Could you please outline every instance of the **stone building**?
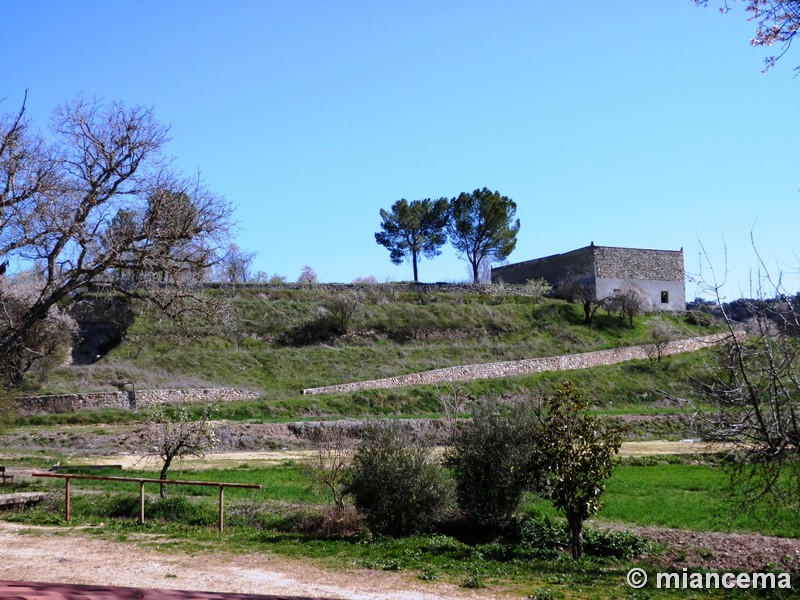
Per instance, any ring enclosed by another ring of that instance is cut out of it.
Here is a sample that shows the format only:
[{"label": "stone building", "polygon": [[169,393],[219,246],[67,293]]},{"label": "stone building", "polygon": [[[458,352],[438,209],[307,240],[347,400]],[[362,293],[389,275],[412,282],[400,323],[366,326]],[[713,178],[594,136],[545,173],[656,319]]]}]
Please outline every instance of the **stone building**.
[{"label": "stone building", "polygon": [[567,280],[579,281],[581,285],[593,289],[596,301],[629,290],[636,291],[649,301],[648,310],[656,311],[683,312],[685,307],[684,261],[682,248],[676,251],[597,246],[592,242],[589,246],[564,253],[494,268],[491,273],[492,283],[501,282],[513,284],[523,284],[529,280],[543,278],[557,290]]}]

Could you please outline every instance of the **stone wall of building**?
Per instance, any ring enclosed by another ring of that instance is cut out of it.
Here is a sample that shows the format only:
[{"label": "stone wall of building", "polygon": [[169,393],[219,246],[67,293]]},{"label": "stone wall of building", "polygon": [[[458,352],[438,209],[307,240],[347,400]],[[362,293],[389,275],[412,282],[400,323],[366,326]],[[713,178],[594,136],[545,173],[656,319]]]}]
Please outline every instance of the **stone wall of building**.
[{"label": "stone wall of building", "polygon": [[684,263],[682,250],[673,251],[638,249],[600,246],[594,246],[595,274],[597,278],[649,280],[684,282]]},{"label": "stone wall of building", "polygon": [[15,400],[16,409],[25,414],[37,414],[79,411],[89,409],[118,408],[131,410],[159,404],[206,403],[225,401],[255,399],[259,398],[260,394],[251,390],[231,388],[191,388],[189,389],[167,389],[68,394],[58,395],[20,397]]},{"label": "stone wall of building", "polygon": [[528,280],[543,278],[555,287],[567,276],[578,276],[593,279],[594,273],[592,245],[577,250],[499,267],[493,268],[491,274],[492,282],[497,283],[501,281],[508,284],[525,284]]},{"label": "stone wall of building", "polygon": [[[653,354],[653,346],[635,346],[576,354],[512,361],[452,367],[375,380],[348,383],[307,389],[303,390],[304,394],[309,395],[350,392],[371,389],[386,389],[420,385],[426,385],[482,379],[513,377],[548,371],[561,371],[588,368],[639,359],[649,359]],[[669,343],[663,353],[665,355],[698,350],[714,345],[728,338],[728,334],[716,334],[708,336],[680,340]]]}]

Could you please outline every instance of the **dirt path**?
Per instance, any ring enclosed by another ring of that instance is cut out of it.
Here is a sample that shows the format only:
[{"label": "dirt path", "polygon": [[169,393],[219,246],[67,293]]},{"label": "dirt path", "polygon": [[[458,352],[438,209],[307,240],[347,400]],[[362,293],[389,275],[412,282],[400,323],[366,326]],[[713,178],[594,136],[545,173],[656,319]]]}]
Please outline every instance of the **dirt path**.
[{"label": "dirt path", "polygon": [[[271,466],[285,462],[303,460],[314,453],[308,450],[276,450],[274,451],[247,451],[210,453],[203,457],[185,457],[182,461],[182,466],[191,469],[232,468],[244,464],[254,467]],[[624,442],[620,452],[620,456],[646,456],[672,454],[698,454],[719,451],[720,447],[690,440],[682,441],[669,441],[656,440],[643,442]],[[135,454],[106,455],[75,457],[69,460],[71,465],[121,465],[123,469],[140,470],[157,470],[160,466],[160,459],[155,456],[143,456]],[[24,455],[19,453],[0,451],[0,457],[17,459]],[[30,469],[14,468],[14,472],[22,472],[36,470]]]},{"label": "dirt path", "polygon": [[323,569],[301,560],[294,560],[266,553],[242,555],[213,552],[186,553],[167,550],[169,541],[165,539],[163,551],[129,543],[115,542],[96,538],[78,528],[68,529],[21,525],[0,521],[0,579],[57,583],[89,584],[238,593],[298,595],[359,600],[458,600],[499,597],[490,590],[471,592],[448,584],[415,580],[414,576],[353,568],[334,571]]}]

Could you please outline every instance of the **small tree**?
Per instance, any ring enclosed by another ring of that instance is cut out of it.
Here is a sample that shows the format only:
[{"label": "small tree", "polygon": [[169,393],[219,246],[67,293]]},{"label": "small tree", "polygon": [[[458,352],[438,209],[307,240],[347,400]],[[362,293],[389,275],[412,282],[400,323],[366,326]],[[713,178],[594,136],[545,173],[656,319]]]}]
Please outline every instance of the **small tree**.
[{"label": "small tree", "polygon": [[356,291],[343,291],[327,296],[323,302],[322,306],[337,332],[343,335],[347,333],[351,319],[363,303],[363,294]]},{"label": "small tree", "polygon": [[535,437],[536,423],[530,402],[524,401],[510,404],[494,400],[478,404],[473,411],[471,421],[463,422],[456,430],[447,464],[453,469],[459,506],[471,521],[495,533],[499,532],[510,522],[522,499],[525,491],[538,488],[541,480],[541,475],[537,457],[532,443]]},{"label": "small tree", "polygon": [[402,199],[393,204],[390,211],[380,210],[382,231],[375,233],[375,241],[389,250],[391,263],[400,265],[405,257],[410,257],[412,262],[414,281],[418,282],[418,262],[422,257],[433,258],[441,253],[440,248],[447,240],[445,229],[448,221],[449,208],[447,199],[432,200],[428,199],[409,201]]},{"label": "small tree", "polygon": [[538,426],[533,437],[537,456],[547,475],[547,495],[556,507],[565,514],[571,534],[571,551],[573,558],[580,558],[583,552],[582,529],[584,521],[599,510],[606,479],[611,475],[614,455],[618,452],[622,442],[622,426],[593,416],[588,413],[591,404],[574,391],[569,382],[564,382],[557,389],[554,395],[542,399],[538,407]]},{"label": "small tree", "polygon": [[234,284],[241,283],[247,283],[251,278],[251,268],[253,260],[257,253],[244,250],[237,245],[232,243],[228,247],[226,252],[221,259],[216,271],[216,280],[223,281]]},{"label": "small tree", "polygon": [[445,515],[451,506],[453,494],[452,485],[443,468],[434,457],[431,446],[423,441],[414,441],[407,432],[402,431],[394,423],[371,426],[365,432],[354,454],[347,493],[353,495],[355,506],[366,518],[370,528],[375,533],[401,536],[427,530]]},{"label": "small tree", "polygon": [[637,290],[628,288],[617,292],[611,296],[603,300],[603,304],[608,311],[618,315],[621,323],[627,318],[629,327],[633,327],[633,319],[644,312],[646,308],[646,300],[642,294]]},{"label": "small tree", "polygon": [[[193,420],[185,407],[168,408],[164,405],[158,404],[149,408],[144,436],[144,440],[147,445],[146,455],[158,456],[162,462],[159,478],[166,479],[169,470],[175,460],[179,460],[189,456],[202,457],[216,446],[216,436],[209,420],[216,404],[211,404],[204,407],[198,419]],[[161,483],[160,494],[162,498],[166,497],[166,485]]]},{"label": "small tree", "polygon": [[652,363],[660,362],[669,343],[679,338],[679,331],[669,322],[662,317],[656,316],[649,320],[650,330],[649,338],[652,343],[652,348],[647,352]]},{"label": "small tree", "polygon": [[524,286],[525,293],[534,299],[534,301],[538,303],[541,299],[552,292],[552,287],[548,281],[543,278],[528,279]]},{"label": "small tree", "polygon": [[596,300],[595,286],[588,277],[582,276],[571,272],[558,286],[558,292],[560,296],[569,302],[580,304],[583,309],[584,315],[584,324],[591,325],[597,310],[604,304]]},{"label": "small tree", "polygon": [[[756,514],[762,509],[771,510],[775,505],[800,510],[800,294],[793,294],[783,288],[780,275],[772,276],[756,250],[759,270],[753,281],[752,297],[727,304],[722,301],[719,284],[704,282],[707,294],[715,298],[718,312],[728,333],[726,340],[714,349],[707,376],[696,385],[696,395],[712,409],[696,407],[696,428],[704,438],[724,444],[730,460],[730,495],[741,510]],[[709,265],[710,276],[715,278],[713,265]]]},{"label": "small tree", "polygon": [[339,422],[319,425],[310,430],[308,437],[312,447],[312,452],[307,461],[307,466],[312,480],[328,490],[336,507],[343,508],[344,504],[346,471],[350,464],[356,445],[351,429]]},{"label": "small tree", "polygon": [[456,250],[463,255],[472,267],[473,283],[480,282],[480,265],[488,261],[501,261],[506,259],[516,247],[516,237],[520,228],[519,219],[515,219],[516,203],[496,191],[492,193],[487,187],[470,193],[462,193],[450,202],[451,218],[448,227],[449,237]]},{"label": "small tree", "polygon": [[308,266],[304,266],[302,269],[297,281],[302,284],[308,284],[306,285],[316,284],[318,280],[316,271],[312,267]]}]

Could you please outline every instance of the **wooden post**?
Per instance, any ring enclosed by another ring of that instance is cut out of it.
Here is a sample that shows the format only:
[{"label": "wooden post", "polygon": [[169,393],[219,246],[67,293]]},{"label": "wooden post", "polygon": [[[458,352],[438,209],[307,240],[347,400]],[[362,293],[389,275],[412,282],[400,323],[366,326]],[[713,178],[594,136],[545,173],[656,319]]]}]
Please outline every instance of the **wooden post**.
[{"label": "wooden post", "polygon": [[224,492],[225,486],[220,484],[219,491],[219,513],[218,528],[219,532],[223,532],[224,528]]},{"label": "wooden post", "polygon": [[66,476],[65,481],[65,521],[68,522],[70,521],[70,478]]},{"label": "wooden post", "polygon": [[144,514],[145,504],[145,499],[144,488],[145,484],[144,481],[140,481],[140,487],[139,498],[140,502],[139,513],[139,524],[144,524],[145,518]]}]

